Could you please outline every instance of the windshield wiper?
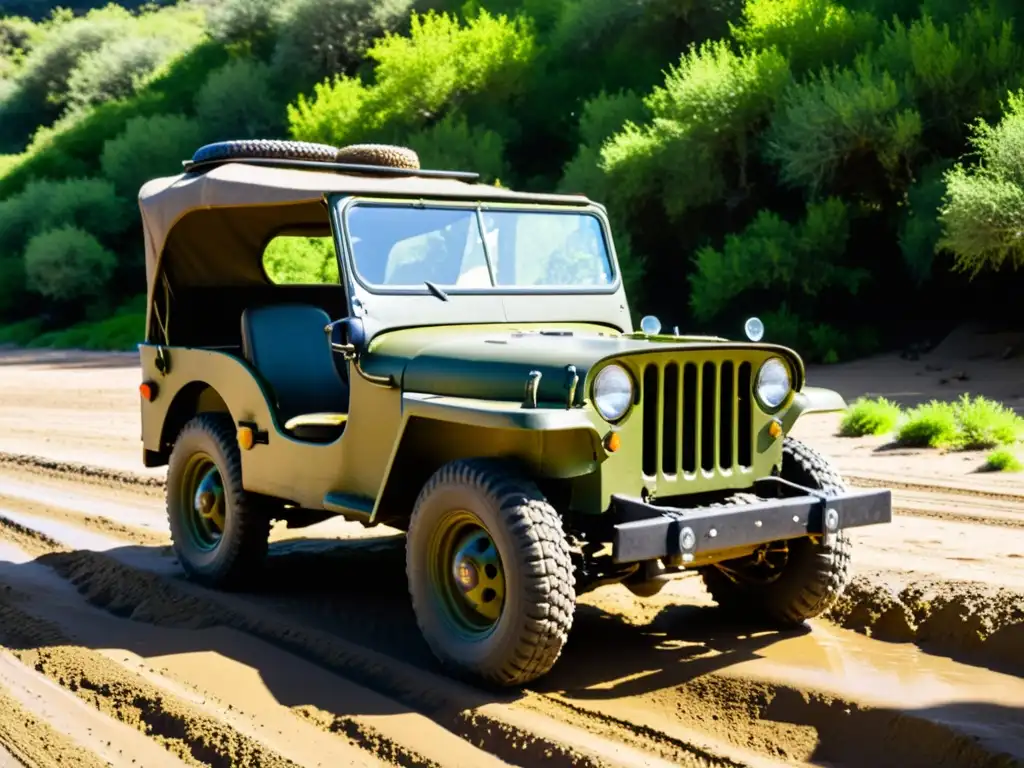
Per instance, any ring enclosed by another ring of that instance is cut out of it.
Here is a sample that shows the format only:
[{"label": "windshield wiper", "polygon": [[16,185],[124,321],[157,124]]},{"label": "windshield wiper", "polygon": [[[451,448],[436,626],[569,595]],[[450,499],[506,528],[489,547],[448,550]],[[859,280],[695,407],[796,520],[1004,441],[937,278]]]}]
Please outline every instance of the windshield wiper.
[{"label": "windshield wiper", "polygon": [[432,294],[443,301],[448,301],[449,299],[448,295],[441,288],[431,281],[424,281],[425,285]]}]

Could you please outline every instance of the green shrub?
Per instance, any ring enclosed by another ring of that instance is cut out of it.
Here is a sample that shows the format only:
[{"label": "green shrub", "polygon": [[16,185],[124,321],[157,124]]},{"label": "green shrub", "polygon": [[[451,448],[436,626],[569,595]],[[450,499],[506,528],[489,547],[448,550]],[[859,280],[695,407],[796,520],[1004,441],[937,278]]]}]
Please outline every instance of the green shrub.
[{"label": "green shrub", "polygon": [[276,0],[223,0],[210,8],[207,15],[207,29],[212,39],[226,45],[246,45],[252,50],[260,50],[276,37],[280,3]]},{"label": "green shrub", "polygon": [[930,447],[935,448],[950,447],[956,444],[958,437],[958,429],[956,409],[953,404],[934,400],[908,410],[904,423],[899,428],[896,435],[896,443],[909,447]]},{"label": "green shrub", "polygon": [[302,84],[312,84],[334,75],[350,72],[358,65],[375,39],[383,33],[396,31],[408,18],[413,4],[412,0],[293,0],[281,22],[273,61],[275,70],[290,81]]},{"label": "green shrub", "polygon": [[1019,472],[1024,471],[1024,465],[1016,453],[1005,448],[994,451],[987,456],[985,464],[983,468],[985,471],[1002,472]]},{"label": "green shrub", "polygon": [[[751,157],[752,137],[791,78],[785,58],[774,49],[740,56],[725,42],[708,42],[682,55],[679,64],[669,69],[663,86],[656,87],[644,102],[654,119],[643,127],[630,122],[601,148],[602,164],[608,172],[616,197],[630,208],[647,199],[659,200],[670,218],[676,218],[695,207],[719,201],[733,181],[741,187],[747,185],[747,166]],[[735,180],[726,177],[726,159],[739,170]]]},{"label": "green shrub", "polygon": [[795,73],[816,70],[826,64],[847,62],[867,43],[877,38],[879,31],[878,19],[869,13],[850,9],[831,0],[746,0],[743,6],[742,22],[738,25],[729,24],[732,37],[749,49],[758,50],[776,48],[785,53]]},{"label": "green shrub", "polygon": [[1024,437],[1024,420],[1008,407],[980,396],[973,398],[965,394],[956,403],[931,402],[913,409],[907,413],[907,418],[897,434],[897,442],[904,445],[918,447],[954,448],[960,450],[975,450],[1013,444]]},{"label": "green shrub", "polygon": [[148,180],[161,175],[170,175],[181,171],[181,162],[191,157],[202,141],[201,129],[195,120],[179,115],[156,115],[151,117],[136,117],[129,120],[121,134],[104,143],[101,158],[101,165],[104,175],[112,181],[120,193],[132,200],[136,199],[141,186]]},{"label": "green shrub", "polygon": [[995,127],[980,120],[974,126],[971,143],[980,157],[977,167],[969,169],[960,162],[945,174],[946,192],[940,214],[943,232],[938,245],[954,253],[956,269],[975,275],[985,269],[998,269],[1003,266],[1024,267],[1024,244],[1018,234],[1024,229],[1024,90],[1009,96],[1005,115]]},{"label": "green shrub", "polygon": [[899,246],[907,269],[912,279],[919,287],[932,277],[936,251],[942,232],[938,217],[945,189],[945,174],[953,164],[948,160],[940,158],[924,167],[915,183],[908,189],[906,206],[898,237]]},{"label": "green shrub", "polygon": [[441,118],[455,100],[468,110],[469,102],[499,104],[514,96],[523,87],[523,76],[534,54],[534,40],[527,24],[483,13],[461,26],[456,18],[443,14],[430,13],[412,18],[409,38],[392,33],[378,39],[366,54],[375,64],[373,85],[365,88],[359,79],[342,75],[316,86],[312,100],[302,95],[287,109],[293,138],[343,145],[372,138],[403,136]]},{"label": "green shrub", "polygon": [[68,89],[67,102],[69,110],[80,110],[106,102],[131,96],[175,48],[171,41],[159,38],[126,37],[107,42],[97,49],[82,56],[68,78]]},{"label": "green shrub", "polygon": [[965,393],[956,405],[956,409],[959,428],[957,444],[959,448],[966,450],[993,448],[1000,445],[1011,445],[1024,437],[1024,420],[1011,409],[999,403],[982,397],[972,398]]},{"label": "green shrub", "polygon": [[334,243],[332,237],[300,237],[283,235],[274,238],[264,251],[263,264],[269,278],[276,284],[337,284],[340,279]]},{"label": "green shrub", "polygon": [[31,318],[23,321],[4,326],[0,326],[0,345],[11,345],[23,347],[39,336],[42,331],[42,322],[37,318]]},{"label": "green shrub", "polygon": [[770,289],[777,299],[802,300],[835,290],[855,295],[868,275],[864,269],[842,265],[849,230],[848,209],[839,198],[829,198],[821,202],[809,205],[804,221],[795,226],[770,211],[760,211],[750,225],[740,233],[727,236],[721,251],[708,246],[699,249],[694,259],[696,268],[689,278],[691,284],[690,307],[696,319],[704,321],[718,317],[740,296],[753,289]]},{"label": "green shrub", "polygon": [[0,105],[0,142],[10,147],[23,148],[25,140],[39,124],[47,124],[58,116],[67,102],[69,91],[69,80],[77,65],[84,56],[101,48],[105,42],[125,37],[128,33],[132,19],[130,14],[119,6],[111,5],[103,9],[92,11],[83,16],[74,18],[60,17],[59,21],[51,24],[42,40],[31,50],[17,74],[15,89]]},{"label": "green shrub", "polygon": [[212,141],[236,138],[255,138],[279,135],[284,126],[285,119],[284,108],[275,97],[270,87],[270,69],[268,65],[247,58],[235,59],[211,73],[196,96],[195,105],[197,119],[202,128],[204,140]]},{"label": "green shrub", "polygon": [[418,153],[423,167],[454,170],[471,170],[480,174],[483,182],[492,183],[508,176],[504,155],[504,143],[500,134],[488,129],[470,126],[464,116],[450,114],[429,128],[409,136],[406,143]]},{"label": "green shrub", "polygon": [[65,330],[53,331],[38,335],[28,343],[28,347],[104,351],[133,351],[143,340],[145,329],[145,312],[129,312],[120,310],[111,317],[100,321],[79,323]]},{"label": "green shrub", "polygon": [[844,416],[839,429],[840,436],[849,437],[876,436],[891,433],[896,427],[902,414],[901,408],[896,404],[882,397],[874,399],[866,398],[859,398],[851,405]]},{"label": "green shrub", "polygon": [[27,282],[29,288],[54,301],[64,303],[77,303],[102,295],[117,263],[116,256],[104,248],[94,236],[79,228],[68,225],[35,236],[28,242],[24,257]]},{"label": "green shrub", "polygon": [[[765,137],[767,158],[778,164],[782,183],[815,191],[827,188],[836,182],[838,174],[855,160],[874,159],[886,173],[885,184],[896,180],[920,150],[922,119],[917,110],[907,104],[894,78],[867,56],[859,56],[852,67],[825,69],[787,91]],[[851,186],[851,177],[843,177],[844,186]]]}]

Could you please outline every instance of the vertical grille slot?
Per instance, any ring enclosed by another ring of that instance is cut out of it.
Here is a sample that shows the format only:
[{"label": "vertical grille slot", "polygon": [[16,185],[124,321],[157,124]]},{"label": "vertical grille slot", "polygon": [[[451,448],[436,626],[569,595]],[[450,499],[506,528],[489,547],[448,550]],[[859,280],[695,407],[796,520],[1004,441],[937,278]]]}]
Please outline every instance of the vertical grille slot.
[{"label": "vertical grille slot", "polygon": [[753,463],[752,457],[753,443],[752,400],[752,365],[748,361],[739,365],[737,379],[738,435],[737,463],[743,467],[751,467]]},{"label": "vertical grille slot", "polygon": [[702,367],[701,385],[698,391],[698,398],[700,402],[700,433],[699,450],[701,467],[706,471],[712,471],[715,467],[716,439],[716,400],[717,368],[713,363],[705,362]]},{"label": "vertical grille slot", "polygon": [[679,468],[678,461],[679,418],[681,397],[679,367],[678,363],[672,362],[665,367],[664,372],[663,400],[664,404],[663,410],[662,463],[662,470],[665,475],[677,474]]},{"label": "vertical grille slot", "polygon": [[731,361],[726,361],[720,366],[719,413],[719,440],[718,465],[722,468],[730,468],[734,465],[733,452],[735,429],[734,419],[737,410],[735,406],[735,383],[734,379],[735,367]]},{"label": "vertical grille slot", "polygon": [[726,361],[719,364],[709,361],[683,364],[674,361],[663,364],[649,363],[642,372],[643,402],[642,412],[643,430],[642,471],[647,477],[693,475],[699,470],[707,472],[728,471],[738,467],[749,468],[753,462],[753,407],[751,389],[753,371],[751,363]]},{"label": "vertical grille slot", "polygon": [[659,413],[661,406],[662,394],[659,390],[659,374],[658,367],[653,364],[648,364],[645,369],[643,375],[643,433],[642,472],[648,476],[656,476],[658,465],[658,440]]},{"label": "vertical grille slot", "polygon": [[697,387],[698,383],[698,366],[693,363],[687,363],[684,368],[683,385],[682,434],[682,468],[685,473],[692,474],[697,471],[698,431],[697,417],[698,409]]}]

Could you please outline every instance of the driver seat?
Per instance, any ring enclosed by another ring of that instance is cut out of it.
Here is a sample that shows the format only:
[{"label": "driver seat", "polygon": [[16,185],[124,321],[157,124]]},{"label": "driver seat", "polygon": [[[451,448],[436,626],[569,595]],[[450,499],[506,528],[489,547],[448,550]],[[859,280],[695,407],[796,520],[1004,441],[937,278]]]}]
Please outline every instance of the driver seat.
[{"label": "driver seat", "polygon": [[284,430],[297,439],[328,443],[340,436],[347,420],[349,400],[349,388],[339,375],[329,341],[324,330],[330,319],[325,311],[315,306],[298,304],[285,304],[245,309],[241,317],[242,354],[268,386],[279,419],[284,425]]}]

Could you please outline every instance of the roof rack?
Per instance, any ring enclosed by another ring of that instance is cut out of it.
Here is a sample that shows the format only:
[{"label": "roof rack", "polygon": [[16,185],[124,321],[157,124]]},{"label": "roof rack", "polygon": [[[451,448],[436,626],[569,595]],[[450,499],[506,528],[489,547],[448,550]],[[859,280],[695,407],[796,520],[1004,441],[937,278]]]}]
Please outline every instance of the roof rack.
[{"label": "roof rack", "polygon": [[319,170],[380,175],[451,179],[469,182],[479,182],[480,176],[477,172],[413,169],[386,166],[291,159],[233,157],[197,162],[187,160],[182,163],[185,173],[199,173],[224,164],[239,163],[281,168]]}]

